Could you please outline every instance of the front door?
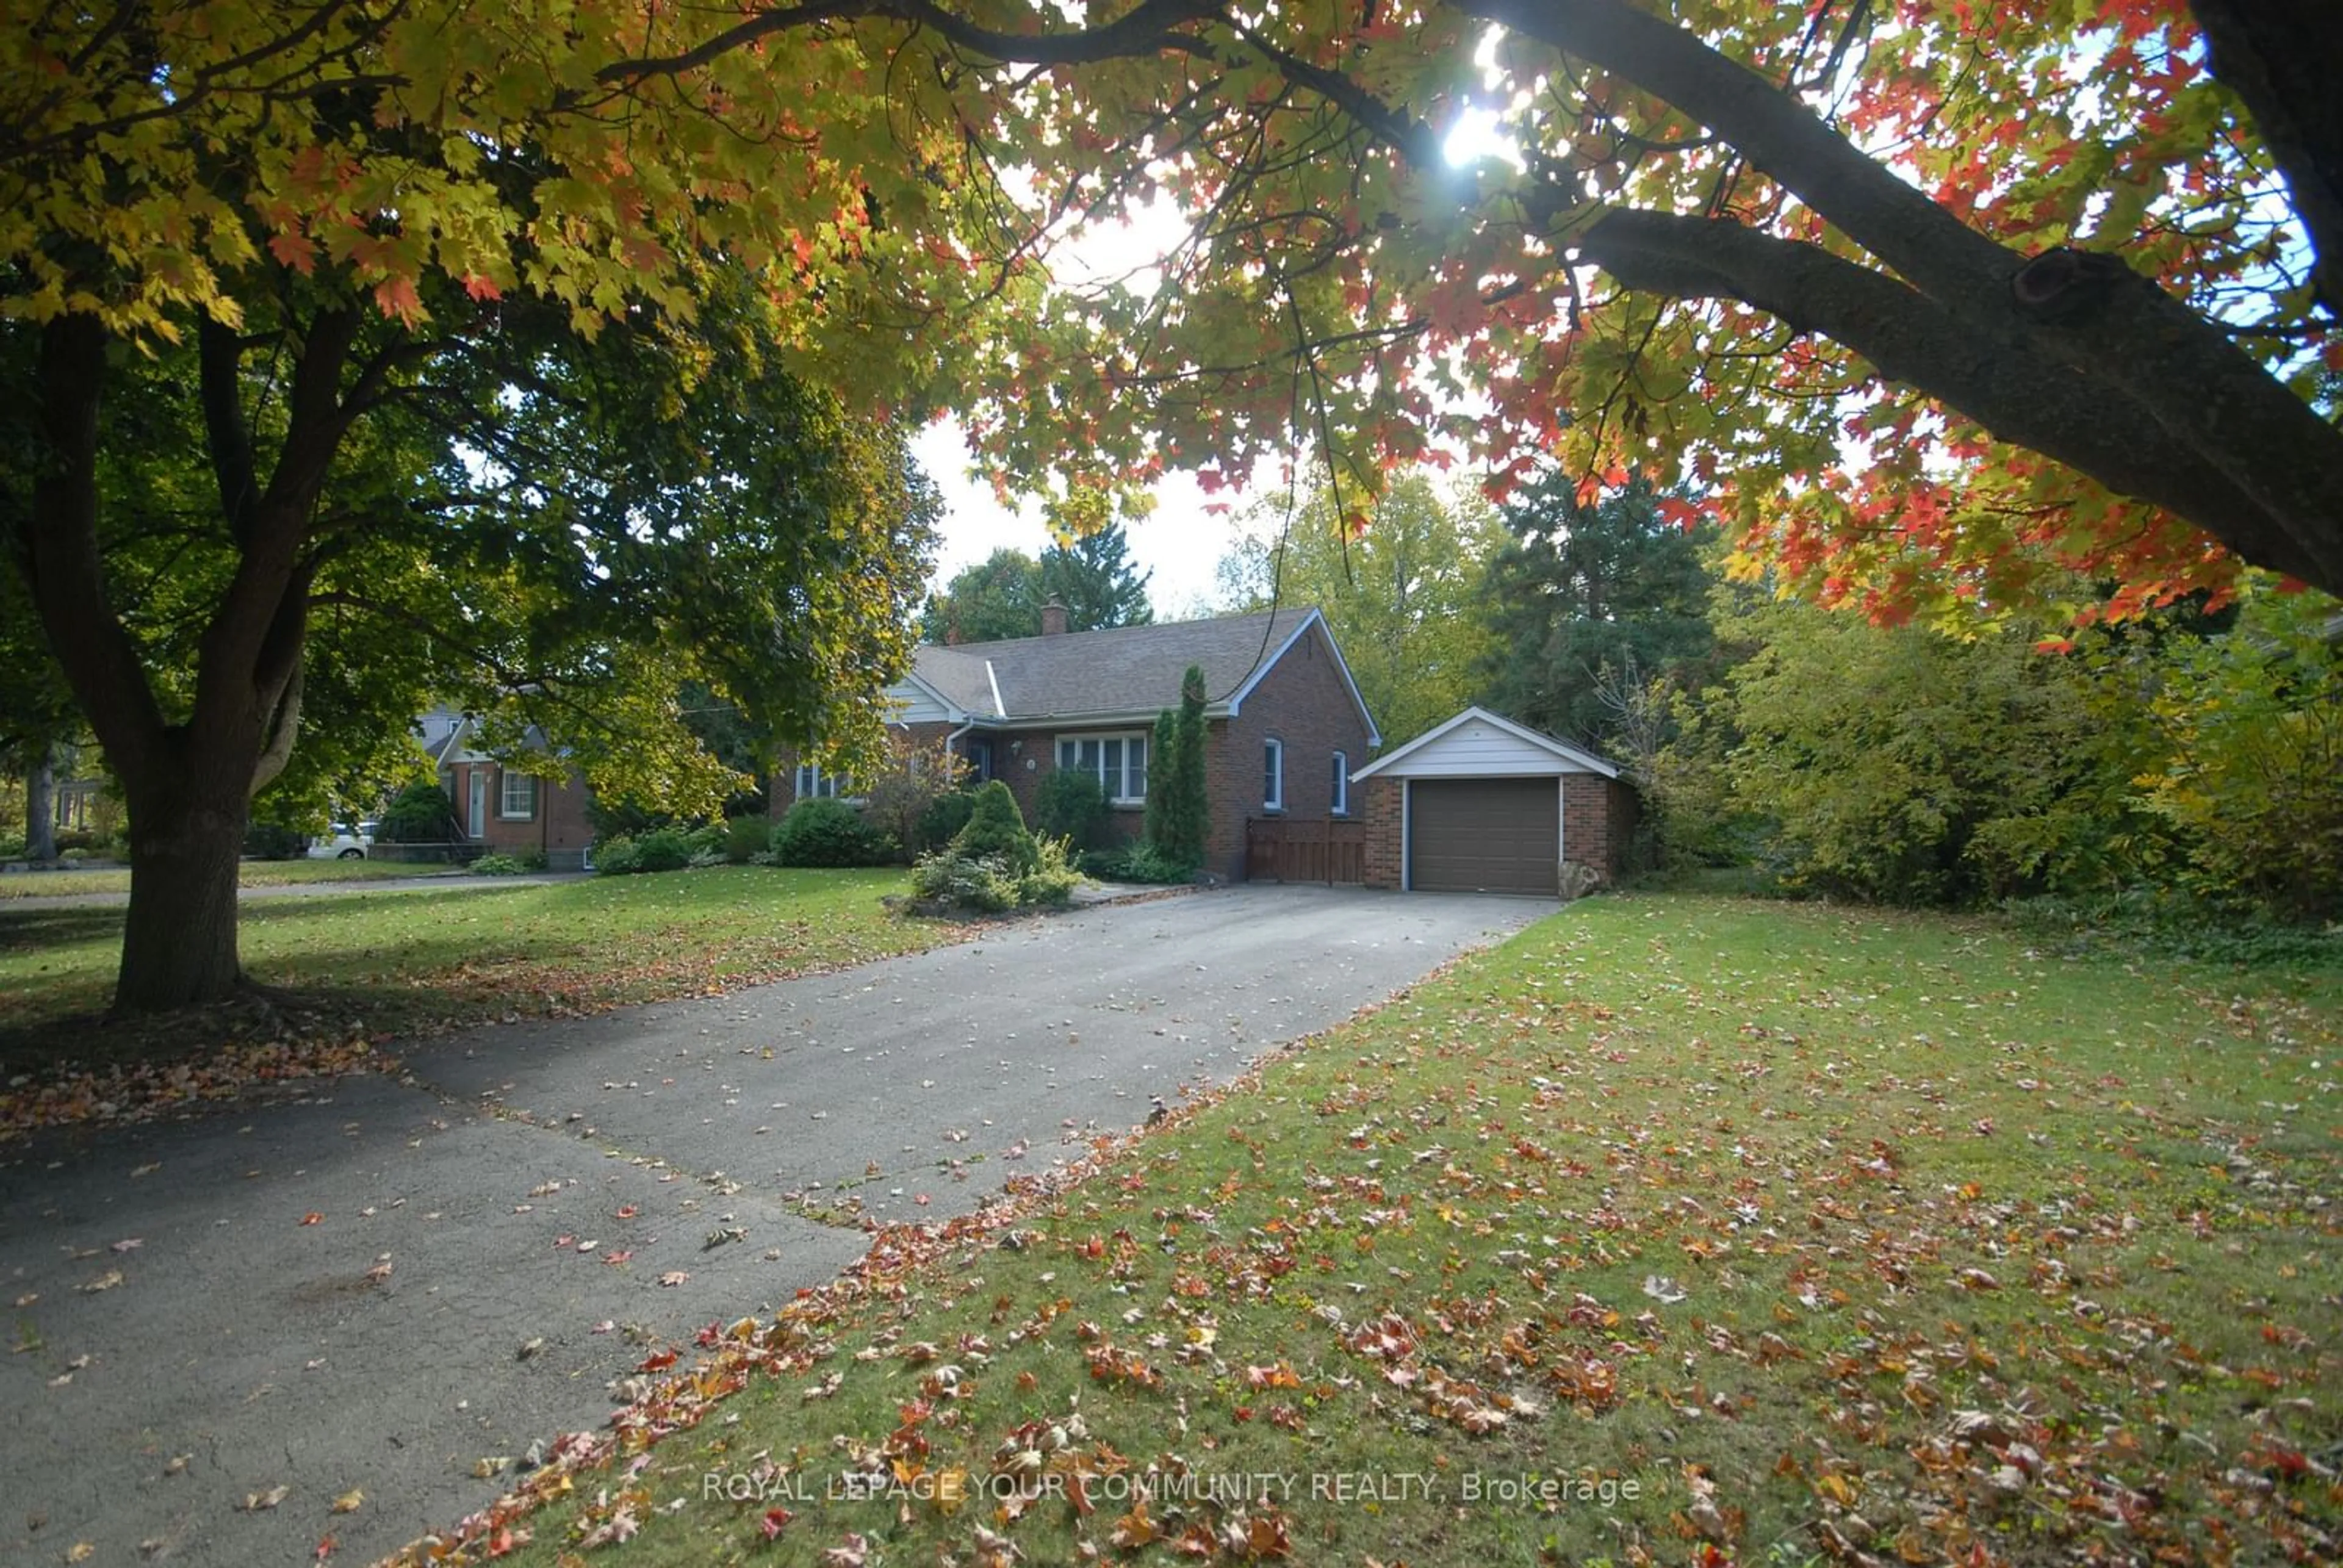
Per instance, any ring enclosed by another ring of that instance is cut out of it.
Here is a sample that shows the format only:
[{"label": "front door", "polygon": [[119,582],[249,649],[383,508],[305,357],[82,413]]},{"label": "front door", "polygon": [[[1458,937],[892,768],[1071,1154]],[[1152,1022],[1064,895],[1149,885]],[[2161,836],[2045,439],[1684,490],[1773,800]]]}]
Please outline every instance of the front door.
[{"label": "front door", "polygon": [[476,840],[484,839],[485,831],[488,779],[485,769],[475,768],[469,771],[468,836]]}]

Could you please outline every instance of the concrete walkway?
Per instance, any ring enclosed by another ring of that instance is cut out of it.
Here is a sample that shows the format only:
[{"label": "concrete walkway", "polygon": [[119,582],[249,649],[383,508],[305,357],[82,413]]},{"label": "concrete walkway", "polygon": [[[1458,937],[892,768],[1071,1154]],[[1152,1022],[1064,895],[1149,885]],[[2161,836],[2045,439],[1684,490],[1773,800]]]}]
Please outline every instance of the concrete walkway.
[{"label": "concrete walkway", "polygon": [[[0,1391],[12,1426],[0,1474],[0,1560],[55,1563],[86,1542],[94,1563],[305,1563],[328,1533],[340,1561],[367,1561],[485,1504],[503,1487],[474,1467],[608,1417],[608,1382],[708,1322],[772,1309],[861,1254],[860,1231],[809,1219],[792,1193],[826,1205],[850,1194],[883,1219],[969,1211],[1010,1175],[1077,1154],[1086,1133],[1142,1121],[1152,1096],[1233,1077],[1269,1046],[1331,1024],[1556,907],[1532,900],[1251,886],[1010,924],[975,942],[712,1000],[474,1031],[410,1050],[407,1081],[360,1077],[190,1123],[56,1132],[0,1149],[0,1301],[12,1304]],[[285,1487],[274,1508],[239,1506]]]}]

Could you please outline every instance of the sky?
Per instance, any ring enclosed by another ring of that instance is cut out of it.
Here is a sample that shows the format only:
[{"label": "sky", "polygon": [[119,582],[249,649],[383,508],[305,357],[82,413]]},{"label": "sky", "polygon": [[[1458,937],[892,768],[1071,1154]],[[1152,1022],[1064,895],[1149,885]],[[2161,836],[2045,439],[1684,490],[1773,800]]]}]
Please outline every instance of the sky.
[{"label": "sky", "polygon": [[[1153,486],[1156,511],[1126,528],[1131,557],[1148,578],[1147,591],[1158,620],[1188,619],[1216,612],[1216,566],[1237,540],[1237,519],[1256,492],[1205,495],[1189,473],[1172,474]],[[937,564],[929,587],[938,590],[956,573],[1005,547],[1037,557],[1051,542],[1038,507],[1015,513],[996,499],[989,485],[970,477],[968,448],[960,427],[948,418],[930,427],[912,444],[921,467],[941,492],[945,505]],[[1155,286],[1147,264],[1165,254],[1185,231],[1186,222],[1166,196],[1147,206],[1128,208],[1124,221],[1099,225],[1053,253],[1052,265],[1062,280],[1081,286],[1113,276],[1144,291]],[[1492,109],[1469,107],[1452,128],[1444,147],[1451,162],[1462,166],[1489,156],[1520,160]]]},{"label": "sky", "polygon": [[[1153,487],[1158,507],[1151,516],[1125,528],[1131,556],[1139,569],[1149,574],[1147,593],[1159,620],[1188,619],[1212,612],[1217,562],[1234,545],[1242,500],[1232,502],[1228,492],[1208,498],[1189,475],[1177,473]],[[946,419],[929,427],[912,444],[919,462],[943,496],[945,514],[939,530],[940,548],[930,588],[938,590],[956,573],[1005,547],[1036,557],[1051,542],[1038,506],[1016,514],[996,499],[989,484],[970,477],[968,447],[959,426]],[[1231,502],[1226,513],[1211,512],[1208,506]]]}]

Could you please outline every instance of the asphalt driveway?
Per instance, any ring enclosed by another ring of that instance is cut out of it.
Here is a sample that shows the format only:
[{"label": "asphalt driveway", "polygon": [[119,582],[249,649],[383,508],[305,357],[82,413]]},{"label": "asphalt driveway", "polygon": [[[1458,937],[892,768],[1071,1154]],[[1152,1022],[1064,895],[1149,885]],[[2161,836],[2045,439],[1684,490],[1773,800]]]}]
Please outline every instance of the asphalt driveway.
[{"label": "asphalt driveway", "polygon": [[365,1076],[192,1123],[54,1133],[0,1151],[0,1302],[10,1306],[0,1392],[12,1426],[0,1472],[0,1558],[57,1563],[85,1542],[93,1563],[296,1563],[333,1536],[336,1560],[367,1561],[488,1503],[508,1483],[475,1470],[608,1417],[611,1380],[709,1322],[771,1309],[862,1253],[859,1216],[936,1218],[969,1210],[1013,1174],[1075,1156],[1088,1133],[1143,1121],[1154,1098],[1234,1077],[1268,1047],[1327,1026],[1554,909],[1545,901],[1262,886],[1105,907],[1004,927],[980,940],[831,975],[595,1018],[481,1030],[410,1050],[404,1081]]}]

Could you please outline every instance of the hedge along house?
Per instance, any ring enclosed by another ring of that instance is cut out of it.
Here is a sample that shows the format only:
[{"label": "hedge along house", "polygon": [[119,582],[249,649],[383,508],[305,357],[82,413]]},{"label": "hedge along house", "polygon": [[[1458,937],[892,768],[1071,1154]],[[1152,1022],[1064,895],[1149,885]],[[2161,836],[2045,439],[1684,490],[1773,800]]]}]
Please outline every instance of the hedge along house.
[{"label": "hedge along house", "polygon": [[[1140,836],[1152,768],[1152,727],[1161,710],[1178,708],[1182,674],[1192,665],[1202,669],[1206,689],[1207,872],[1232,881],[1246,875],[1248,829],[1271,822],[1306,837],[1360,831],[1351,775],[1380,742],[1379,734],[1322,616],[1313,608],[1079,633],[1067,632],[1063,607],[1050,606],[1041,637],[917,648],[912,674],[889,689],[898,722],[921,745],[942,737],[969,766],[972,781],[1003,779],[1030,819],[1041,779],[1057,768],[1078,768],[1099,778],[1111,804],[1114,829],[1126,840]],[[776,817],[804,795],[852,796],[854,786],[801,760],[778,770],[769,799]]]},{"label": "hedge along house", "polygon": [[1423,890],[1511,892],[1552,897],[1586,891],[1588,878],[1564,876],[1566,863],[1585,867],[1601,881],[1616,876],[1636,810],[1634,794],[1611,761],[1473,706],[1356,773],[1366,820],[1366,881],[1369,886]]}]

